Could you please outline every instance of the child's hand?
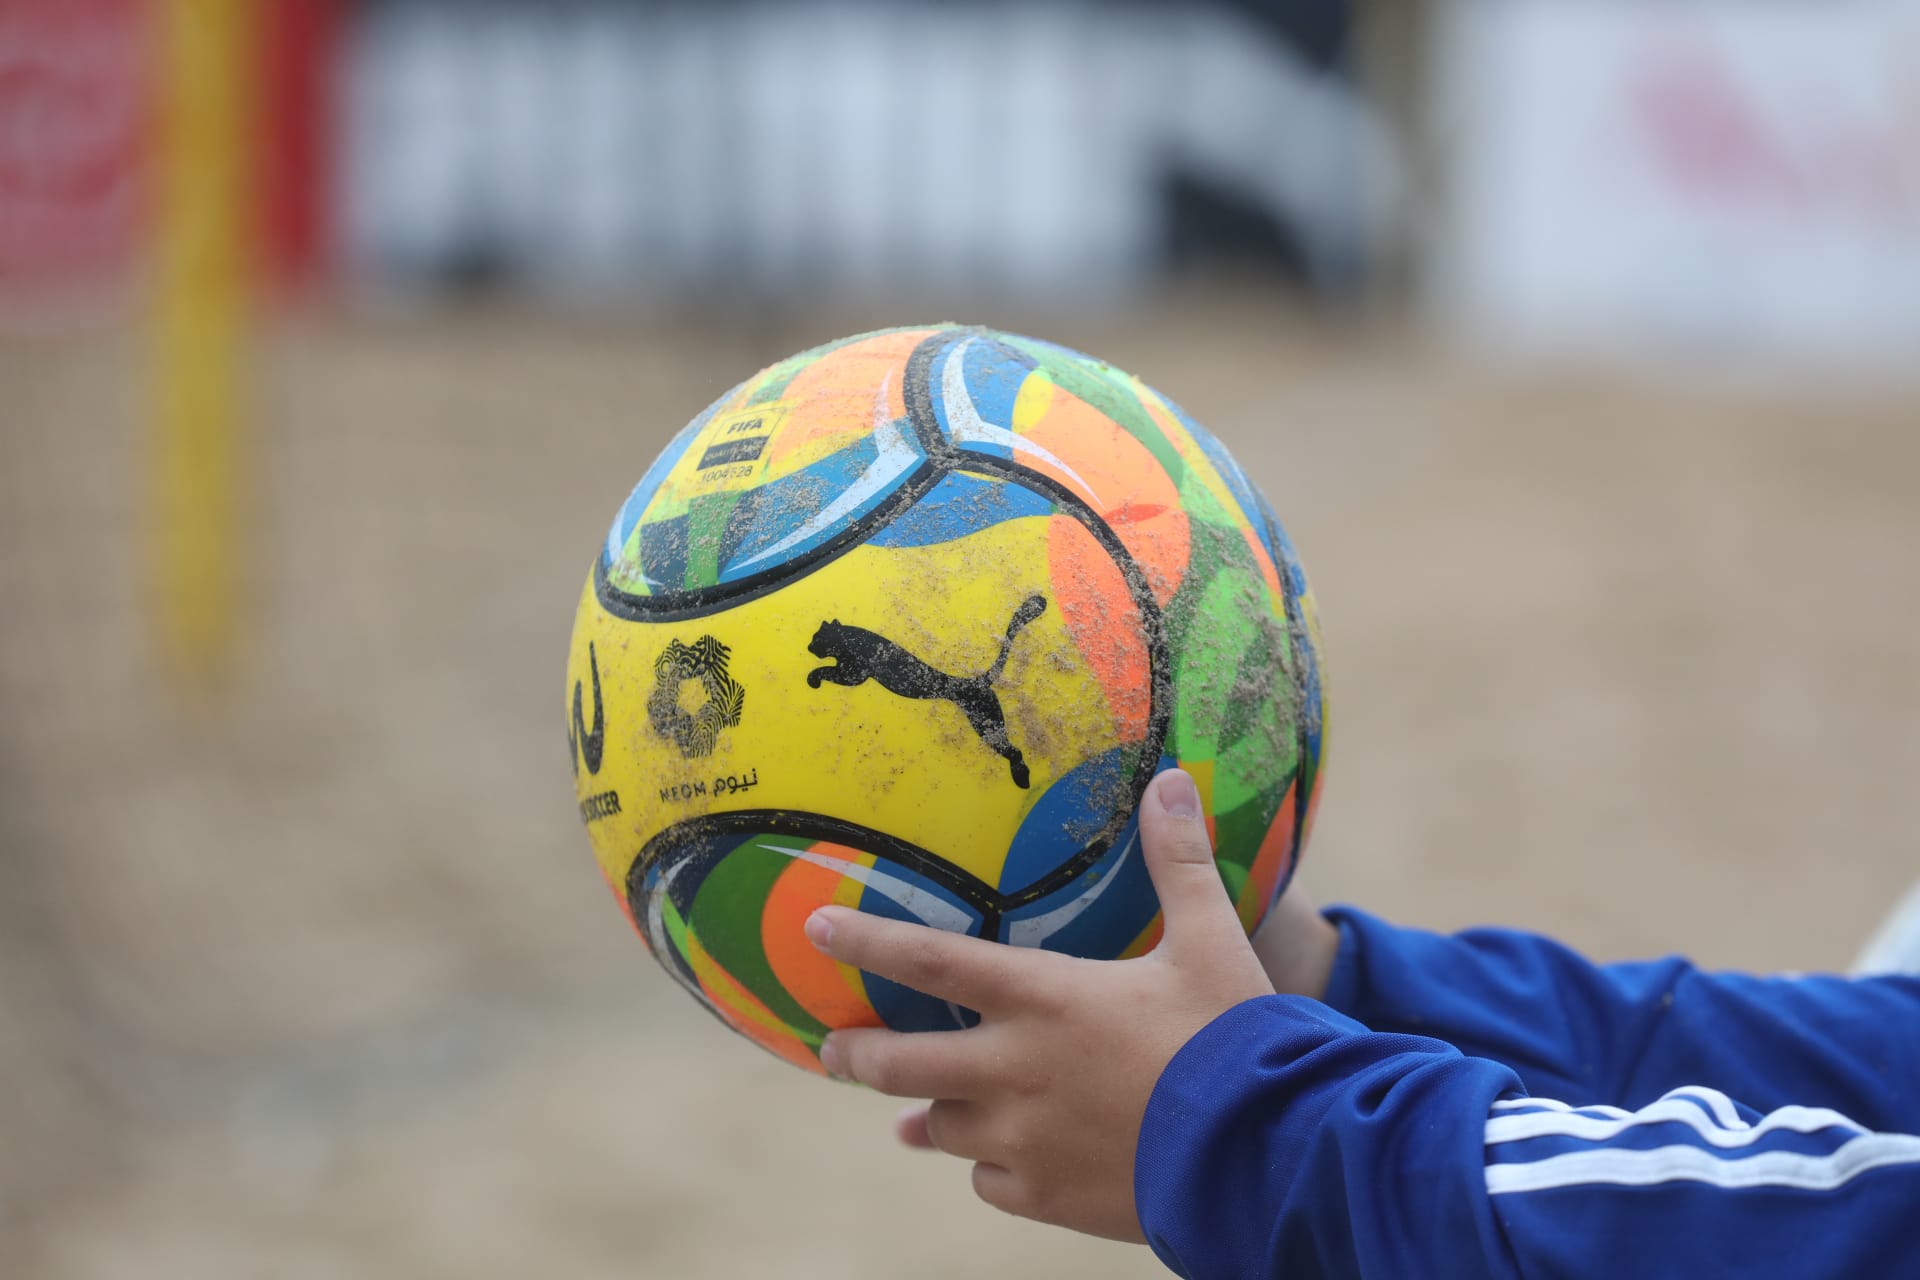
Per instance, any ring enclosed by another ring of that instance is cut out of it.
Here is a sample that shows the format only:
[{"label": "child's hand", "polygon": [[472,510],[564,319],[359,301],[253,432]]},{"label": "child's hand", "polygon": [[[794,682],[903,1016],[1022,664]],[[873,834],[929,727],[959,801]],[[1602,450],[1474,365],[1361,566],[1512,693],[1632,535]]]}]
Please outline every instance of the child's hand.
[{"label": "child's hand", "polygon": [[1215,866],[1192,780],[1169,770],[1150,785],[1139,812],[1144,857],[1164,910],[1165,938],[1149,956],[1121,962],[1090,961],[975,939],[834,907],[817,909],[805,927],[815,946],[841,961],[980,1012],[982,1023],[965,1031],[908,1033],[866,1028],[834,1032],[822,1046],[822,1060],[831,1071],[892,1095],[937,1099],[929,1109],[902,1116],[902,1137],[975,1162],[973,1184],[981,1199],[1007,1212],[1116,1239],[1142,1240],[1133,1199],[1133,1160],[1148,1098],[1168,1060],[1193,1034],[1231,1006],[1274,989],[1244,934]]}]

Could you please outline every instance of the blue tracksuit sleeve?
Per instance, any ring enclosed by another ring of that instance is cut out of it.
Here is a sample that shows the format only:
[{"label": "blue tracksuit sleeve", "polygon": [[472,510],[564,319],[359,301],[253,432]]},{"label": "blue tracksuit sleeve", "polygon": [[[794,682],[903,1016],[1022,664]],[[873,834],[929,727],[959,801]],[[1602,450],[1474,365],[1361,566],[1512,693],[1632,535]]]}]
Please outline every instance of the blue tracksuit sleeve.
[{"label": "blue tracksuit sleeve", "polygon": [[1717,1089],[1763,1111],[1798,1103],[1832,1107],[1873,1128],[1920,1132],[1920,980],[1901,977],[1849,980],[1837,977],[1769,978],[1703,972],[1680,958],[1599,967],[1553,940],[1517,931],[1484,928],[1450,936],[1391,925],[1355,909],[1329,911],[1343,938],[1325,1002],[1374,1030],[1426,1035],[1511,1067],[1529,1093],[1638,1107],[1682,1083]]},{"label": "blue tracksuit sleeve", "polygon": [[1710,1089],[1681,1088],[1641,1109],[1581,1108],[1525,1096],[1508,1068],[1422,1037],[1376,1033],[1303,997],[1267,997],[1239,1004],[1198,1033],[1167,1066],[1149,1102],[1135,1161],[1136,1204],[1149,1242],[1162,1260],[1186,1277],[1686,1277],[1729,1275],[1809,1279],[1913,1275],[1920,1258],[1920,1137],[1873,1132],[1834,1111],[1790,1105],[1763,1116]]}]

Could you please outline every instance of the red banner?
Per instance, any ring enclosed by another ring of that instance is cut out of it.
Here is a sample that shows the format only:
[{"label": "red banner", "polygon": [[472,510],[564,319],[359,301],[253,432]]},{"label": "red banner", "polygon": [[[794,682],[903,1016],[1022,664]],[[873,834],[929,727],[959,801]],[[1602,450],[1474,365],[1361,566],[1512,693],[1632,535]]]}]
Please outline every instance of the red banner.
[{"label": "red banner", "polygon": [[145,218],[152,82],[150,8],[143,0],[0,0],[0,302],[8,312],[27,315],[124,284]]}]

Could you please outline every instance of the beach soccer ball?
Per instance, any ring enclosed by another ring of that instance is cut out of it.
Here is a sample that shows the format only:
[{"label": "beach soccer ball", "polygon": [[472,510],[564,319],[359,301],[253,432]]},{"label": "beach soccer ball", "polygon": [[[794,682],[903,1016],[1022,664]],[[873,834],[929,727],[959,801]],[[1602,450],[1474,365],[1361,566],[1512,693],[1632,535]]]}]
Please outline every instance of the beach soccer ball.
[{"label": "beach soccer ball", "polygon": [[579,599],[565,698],[579,810],[604,875],[654,956],[685,989],[734,1030],[810,1071],[828,1030],[871,1024],[908,1030],[965,1027],[975,1014],[828,959],[801,932],[812,910],[829,903],[993,940],[1105,959],[1141,955],[1159,938],[1158,905],[1140,851],[1135,810],[1152,775],[1177,765],[1194,775],[1215,843],[1219,871],[1250,932],[1286,886],[1308,831],[1319,779],[1324,722],[1316,613],[1299,564],[1271,508],[1220,444],[1167,399],[1124,371],[1056,345],[980,328],[943,325],[883,330],[818,347],[772,365],[723,395],[677,434],[620,508]]}]

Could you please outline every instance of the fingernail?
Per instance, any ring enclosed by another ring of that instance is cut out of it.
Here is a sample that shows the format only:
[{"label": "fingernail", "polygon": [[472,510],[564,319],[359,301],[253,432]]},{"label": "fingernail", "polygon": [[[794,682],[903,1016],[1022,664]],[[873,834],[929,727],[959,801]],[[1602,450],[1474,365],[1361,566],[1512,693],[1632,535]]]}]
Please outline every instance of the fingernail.
[{"label": "fingernail", "polygon": [[1195,818],[1199,815],[1200,807],[1196,785],[1189,775],[1179,770],[1169,770],[1159,775],[1156,781],[1158,797],[1164,811],[1170,816],[1183,819]]},{"label": "fingernail", "polygon": [[829,1034],[822,1042],[819,1051],[819,1059],[822,1065],[829,1074],[838,1077],[843,1077],[844,1064],[838,1043],[833,1035]]},{"label": "fingernail", "polygon": [[830,945],[833,934],[833,925],[831,919],[825,916],[822,911],[817,910],[808,917],[803,926],[803,931],[810,942],[818,949],[824,952]]}]

